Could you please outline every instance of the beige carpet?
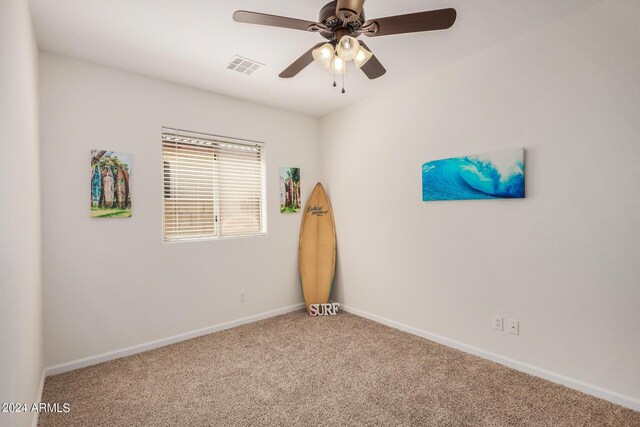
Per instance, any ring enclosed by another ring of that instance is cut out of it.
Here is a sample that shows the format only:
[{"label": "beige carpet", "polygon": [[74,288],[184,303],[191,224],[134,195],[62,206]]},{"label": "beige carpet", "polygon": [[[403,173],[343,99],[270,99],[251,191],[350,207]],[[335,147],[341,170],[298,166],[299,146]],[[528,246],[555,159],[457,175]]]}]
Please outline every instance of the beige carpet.
[{"label": "beige carpet", "polygon": [[312,318],[300,311],[46,379],[43,401],[51,403],[71,403],[70,414],[41,414],[39,426],[299,426],[328,425],[355,426],[373,425],[386,426],[640,426],[640,412],[636,412],[549,382],[346,313],[334,317]]}]

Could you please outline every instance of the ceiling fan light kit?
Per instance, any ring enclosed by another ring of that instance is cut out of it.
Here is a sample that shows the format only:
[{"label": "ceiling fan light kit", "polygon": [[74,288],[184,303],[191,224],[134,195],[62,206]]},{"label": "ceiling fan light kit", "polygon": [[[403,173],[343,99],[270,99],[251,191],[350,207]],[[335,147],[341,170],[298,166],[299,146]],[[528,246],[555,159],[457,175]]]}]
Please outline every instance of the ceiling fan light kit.
[{"label": "ceiling fan light kit", "polygon": [[312,52],[313,59],[320,65],[327,70],[331,66],[333,59],[335,55],[335,51],[333,47],[330,43],[324,43],[319,47],[314,49]]},{"label": "ceiling fan light kit", "polygon": [[453,25],[457,16],[455,9],[449,8],[367,20],[363,8],[365,0],[335,0],[326,4],[320,11],[318,23],[299,19],[240,10],[233,14],[234,20],[238,22],[279,27],[318,33],[328,41],[312,47],[288,67],[279,74],[280,78],[292,78],[314,61],[332,73],[345,75],[350,61],[370,79],[376,79],[385,74],[386,70],[364,42],[356,39],[362,35],[373,37],[448,29]]},{"label": "ceiling fan light kit", "polygon": [[360,48],[355,58],[354,57],[354,62],[357,69],[361,69],[373,55],[372,53],[362,46],[360,46]]},{"label": "ceiling fan light kit", "polygon": [[357,55],[360,49],[360,46],[357,40],[353,37],[348,35],[344,35],[340,40],[337,45],[336,50],[336,54],[343,60],[348,62],[353,60]]},{"label": "ceiling fan light kit", "polygon": [[331,63],[329,70],[336,75],[346,75],[348,71],[347,63],[339,57],[340,56],[335,55]]}]

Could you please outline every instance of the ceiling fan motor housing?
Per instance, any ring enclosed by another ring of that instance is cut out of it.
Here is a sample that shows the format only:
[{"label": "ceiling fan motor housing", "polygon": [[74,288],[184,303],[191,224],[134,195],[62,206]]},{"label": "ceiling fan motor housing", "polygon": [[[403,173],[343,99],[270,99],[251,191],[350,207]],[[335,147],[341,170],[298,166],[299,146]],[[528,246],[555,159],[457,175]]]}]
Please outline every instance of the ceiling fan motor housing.
[{"label": "ceiling fan motor housing", "polygon": [[364,4],[364,0],[337,0],[336,13],[337,17],[341,19],[345,23],[353,22],[358,20]]},{"label": "ceiling fan motor housing", "polygon": [[[347,34],[346,35],[356,36],[356,32],[361,29],[365,21],[365,15],[364,11],[361,7],[359,15],[354,15],[354,19],[349,22],[342,20],[337,14],[338,4],[344,2],[335,0],[326,4],[321,10],[319,16],[319,23],[322,23],[326,28],[319,30],[320,34],[325,38],[331,41],[337,41],[339,38],[337,34],[338,32],[340,36]],[[359,3],[363,4],[364,0],[360,1],[348,1],[344,3]]]}]

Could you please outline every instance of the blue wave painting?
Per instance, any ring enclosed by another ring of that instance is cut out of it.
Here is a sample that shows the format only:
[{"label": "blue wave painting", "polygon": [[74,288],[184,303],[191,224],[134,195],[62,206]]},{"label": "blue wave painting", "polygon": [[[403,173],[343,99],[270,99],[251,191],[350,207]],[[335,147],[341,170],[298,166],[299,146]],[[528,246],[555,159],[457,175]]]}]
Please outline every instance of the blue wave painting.
[{"label": "blue wave painting", "polygon": [[425,163],[422,167],[422,189],[423,201],[458,200],[508,198],[525,198],[524,149],[519,148],[449,159],[437,160]]}]

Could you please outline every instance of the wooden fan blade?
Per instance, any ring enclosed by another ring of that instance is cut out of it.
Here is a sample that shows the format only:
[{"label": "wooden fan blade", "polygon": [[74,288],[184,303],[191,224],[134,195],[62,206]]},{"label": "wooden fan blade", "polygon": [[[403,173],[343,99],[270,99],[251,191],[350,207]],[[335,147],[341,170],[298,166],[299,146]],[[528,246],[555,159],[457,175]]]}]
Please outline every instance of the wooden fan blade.
[{"label": "wooden fan blade", "polygon": [[371,37],[383,36],[397,34],[438,30],[450,28],[454,23],[458,14],[454,8],[443,9],[388,17],[366,21],[362,28],[366,28],[372,25],[377,26],[377,30],[366,32],[364,34]]},{"label": "wooden fan blade", "polygon": [[309,27],[316,24],[315,22],[308,21],[287,17],[240,10],[233,13],[233,19],[237,22],[270,26],[307,31]]},{"label": "wooden fan blade", "polygon": [[[370,79],[375,79],[380,77],[386,73],[386,70],[376,57],[374,54],[361,68],[364,74]],[[368,47],[363,41],[359,41],[362,47],[366,49],[371,52],[371,51]]]},{"label": "wooden fan blade", "polygon": [[310,49],[301,56],[296,60],[288,67],[279,74],[279,78],[291,78],[297,75],[301,71],[314,61],[312,53],[314,49],[315,49],[324,43],[319,43]]}]

